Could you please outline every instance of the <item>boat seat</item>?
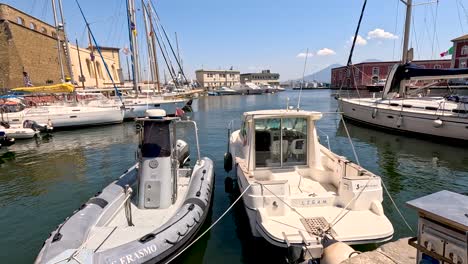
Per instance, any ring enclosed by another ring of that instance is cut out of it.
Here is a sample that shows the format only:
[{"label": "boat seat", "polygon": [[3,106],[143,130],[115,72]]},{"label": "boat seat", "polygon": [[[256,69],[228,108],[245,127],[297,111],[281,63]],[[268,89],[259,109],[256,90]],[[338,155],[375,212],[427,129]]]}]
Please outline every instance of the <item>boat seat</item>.
[{"label": "boat seat", "polygon": [[[276,158],[279,158],[281,150],[280,140],[277,140],[273,141],[270,148],[271,153],[273,160],[276,156]],[[282,140],[282,143],[283,157],[287,157],[288,149],[288,141],[286,140]]]}]

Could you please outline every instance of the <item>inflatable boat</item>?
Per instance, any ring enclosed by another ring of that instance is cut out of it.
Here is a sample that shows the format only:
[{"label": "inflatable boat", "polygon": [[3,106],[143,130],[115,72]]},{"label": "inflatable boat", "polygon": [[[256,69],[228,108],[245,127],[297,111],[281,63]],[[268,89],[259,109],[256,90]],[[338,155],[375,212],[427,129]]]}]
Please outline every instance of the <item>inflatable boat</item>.
[{"label": "inflatable boat", "polygon": [[[53,231],[45,242],[35,262],[38,263],[164,263],[184,249],[187,244],[192,241],[205,220],[210,208],[214,181],[214,169],[212,159],[200,157],[196,124],[192,121],[183,121],[176,117],[166,117],[164,110],[148,110],[148,117],[137,119],[140,137],[138,156],[138,162],[117,179],[85,203]],[[198,157],[193,165],[189,165],[189,148],[186,142],[175,138],[179,123],[192,123],[194,127]]]}]

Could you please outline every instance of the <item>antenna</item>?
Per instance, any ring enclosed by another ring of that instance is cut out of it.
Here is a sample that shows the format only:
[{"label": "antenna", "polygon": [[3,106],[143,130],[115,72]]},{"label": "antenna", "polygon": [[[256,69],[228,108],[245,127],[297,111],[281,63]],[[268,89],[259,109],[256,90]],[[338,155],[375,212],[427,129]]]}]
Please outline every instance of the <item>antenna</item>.
[{"label": "antenna", "polygon": [[297,111],[299,111],[300,107],[300,103],[301,99],[302,91],[304,83],[305,71],[306,71],[307,61],[309,53],[309,49],[307,47],[306,51],[304,65],[302,77],[302,81],[300,86],[300,90],[298,100],[297,107]]}]

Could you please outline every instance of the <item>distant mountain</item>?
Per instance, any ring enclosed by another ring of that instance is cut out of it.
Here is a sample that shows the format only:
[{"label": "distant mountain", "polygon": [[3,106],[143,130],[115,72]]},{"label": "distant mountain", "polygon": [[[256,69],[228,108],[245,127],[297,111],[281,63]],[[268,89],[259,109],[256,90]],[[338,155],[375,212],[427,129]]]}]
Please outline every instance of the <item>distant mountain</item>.
[{"label": "distant mountain", "polygon": [[333,68],[340,67],[343,65],[337,64],[333,64],[321,70],[316,72],[309,75],[304,76],[305,81],[313,81],[329,83],[331,82],[331,69]]}]

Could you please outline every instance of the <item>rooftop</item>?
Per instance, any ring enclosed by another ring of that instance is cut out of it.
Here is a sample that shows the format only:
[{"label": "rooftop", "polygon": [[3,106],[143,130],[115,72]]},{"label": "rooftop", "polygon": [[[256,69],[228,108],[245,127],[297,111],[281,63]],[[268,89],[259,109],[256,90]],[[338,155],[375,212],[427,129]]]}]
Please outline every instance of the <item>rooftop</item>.
[{"label": "rooftop", "polygon": [[195,71],[196,72],[220,72],[222,73],[227,72],[240,73],[240,71],[236,70],[216,70],[204,69],[200,69]]},{"label": "rooftop", "polygon": [[453,43],[455,41],[468,40],[468,34],[461,36],[457,38],[451,40]]}]

